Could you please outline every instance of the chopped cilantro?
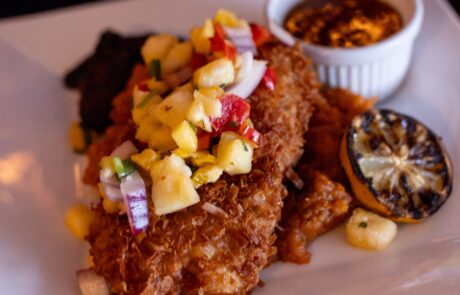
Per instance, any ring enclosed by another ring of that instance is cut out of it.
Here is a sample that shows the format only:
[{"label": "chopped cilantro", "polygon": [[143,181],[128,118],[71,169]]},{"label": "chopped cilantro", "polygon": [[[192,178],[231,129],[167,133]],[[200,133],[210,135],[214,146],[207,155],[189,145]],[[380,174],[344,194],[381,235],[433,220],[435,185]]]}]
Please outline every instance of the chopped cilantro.
[{"label": "chopped cilantro", "polygon": [[114,170],[119,178],[122,178],[127,176],[136,170],[135,164],[129,159],[122,160],[118,157],[113,157],[112,159],[112,163]]},{"label": "chopped cilantro", "polygon": [[244,140],[242,140],[243,145],[245,152],[248,152],[249,150]]},{"label": "chopped cilantro", "polygon": [[197,130],[196,126],[189,121],[187,121],[192,129],[193,129],[194,132],[198,131]]},{"label": "chopped cilantro", "polygon": [[153,78],[154,77],[156,80],[160,80],[161,78],[161,63],[159,59],[154,59],[149,63],[148,68],[149,72]]},{"label": "chopped cilantro", "polygon": [[235,121],[231,121],[230,123],[231,127],[236,128],[238,127],[238,123]]},{"label": "chopped cilantro", "polygon": [[142,108],[146,106],[149,102],[157,93],[157,91],[156,90],[152,90],[152,91],[148,93],[140,103],[135,106],[138,108]]},{"label": "chopped cilantro", "polygon": [[363,221],[362,220],[359,224],[359,227],[363,228],[367,228],[368,224],[367,222]]}]

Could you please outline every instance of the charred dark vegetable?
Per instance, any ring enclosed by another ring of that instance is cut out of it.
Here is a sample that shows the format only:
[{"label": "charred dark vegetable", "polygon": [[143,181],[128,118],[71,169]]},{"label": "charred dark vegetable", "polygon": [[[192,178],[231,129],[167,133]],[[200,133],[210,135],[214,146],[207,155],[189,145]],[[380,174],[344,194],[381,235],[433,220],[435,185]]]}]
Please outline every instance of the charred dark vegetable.
[{"label": "charred dark vegetable", "polygon": [[109,115],[112,108],[112,101],[115,96],[124,89],[126,83],[130,77],[133,66],[137,63],[142,61],[140,54],[140,48],[149,34],[137,36],[124,37],[112,31],[106,31],[101,36],[94,53],[67,74],[64,80],[66,87],[78,89],[81,93],[80,108],[80,114],[83,125],[88,128],[102,133],[112,122]]}]

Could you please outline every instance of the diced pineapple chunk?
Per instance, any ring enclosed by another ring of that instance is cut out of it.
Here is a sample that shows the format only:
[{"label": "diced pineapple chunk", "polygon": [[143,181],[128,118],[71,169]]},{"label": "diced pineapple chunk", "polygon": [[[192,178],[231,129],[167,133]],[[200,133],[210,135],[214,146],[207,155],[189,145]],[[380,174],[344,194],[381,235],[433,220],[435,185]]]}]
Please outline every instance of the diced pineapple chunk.
[{"label": "diced pineapple chunk", "polygon": [[193,101],[193,87],[189,84],[187,84],[178,88],[172,93],[168,96],[160,103],[153,108],[149,110],[149,114],[157,120],[163,124],[171,128],[174,128],[185,120],[188,112]]},{"label": "diced pineapple chunk", "polygon": [[183,42],[173,46],[166,56],[162,65],[161,69],[163,74],[170,73],[174,72],[185,66],[189,63],[192,56],[193,50],[191,42]]},{"label": "diced pineapple chunk", "polygon": [[208,116],[217,117],[217,118],[222,116],[222,105],[219,99],[225,92],[219,87],[212,87],[210,88],[203,88],[199,90],[194,90],[194,99],[202,103],[205,111]]},{"label": "diced pineapple chunk", "polygon": [[89,226],[93,219],[93,212],[89,208],[82,204],[78,204],[68,209],[65,215],[65,225],[73,235],[79,239],[83,240],[88,235],[89,231]]},{"label": "diced pineapple chunk", "polygon": [[215,34],[213,21],[209,18],[205,19],[202,29],[202,33],[203,37],[207,38],[208,39],[213,37],[214,35]]},{"label": "diced pineapple chunk", "polygon": [[211,19],[206,19],[202,28],[197,27],[192,29],[191,33],[190,34],[190,38],[193,46],[196,52],[202,54],[207,55],[210,49],[210,43],[209,38],[213,37],[214,35],[214,28],[213,23]]},{"label": "diced pineapple chunk", "polygon": [[227,131],[222,133],[217,149],[217,159],[219,164],[224,170],[224,171],[230,175],[244,174],[250,172],[252,167],[253,147],[250,142],[245,139],[234,132]]},{"label": "diced pineapple chunk", "polygon": [[87,258],[87,265],[89,268],[94,267],[94,259],[92,255],[88,255]]},{"label": "diced pineapple chunk", "polygon": [[184,158],[189,158],[192,153],[186,150],[180,148],[176,148],[176,149],[172,151],[172,155],[173,154],[177,156],[186,159]]},{"label": "diced pineapple chunk", "polygon": [[213,61],[203,66],[195,71],[193,78],[194,84],[201,88],[205,88],[230,84],[234,81],[235,76],[235,72],[233,64],[229,59],[224,57]]},{"label": "diced pineapple chunk", "polygon": [[185,120],[177,126],[172,130],[172,137],[176,143],[179,148],[180,149],[186,152],[191,153],[195,152],[197,150],[198,142],[196,133],[194,129],[195,127],[188,121]]},{"label": "diced pineapple chunk", "polygon": [[195,188],[199,188],[201,185],[209,183],[213,183],[217,181],[223,173],[223,168],[218,165],[206,165],[202,167],[201,167],[194,172],[192,176],[192,180],[195,186]]},{"label": "diced pineapple chunk", "polygon": [[221,9],[219,9],[216,14],[214,19],[215,21],[223,26],[231,27],[235,27],[239,25],[240,23],[236,15],[232,12],[227,10]]},{"label": "diced pineapple chunk", "polygon": [[201,167],[208,164],[217,164],[217,158],[213,155],[211,154],[207,151],[199,151],[192,154],[191,155],[191,164],[197,167]]},{"label": "diced pineapple chunk", "polygon": [[159,104],[162,100],[159,95],[153,95],[148,92],[142,91],[133,91],[133,102],[132,117],[134,122],[139,125],[142,120],[149,114],[149,110],[154,106]]},{"label": "diced pineapple chunk", "polygon": [[200,100],[194,99],[191,105],[186,117],[188,121],[201,128],[208,132],[211,132],[212,130],[211,122],[210,121],[209,116],[206,112],[203,104]]},{"label": "diced pineapple chunk", "polygon": [[381,250],[386,248],[396,236],[397,232],[397,225],[392,221],[386,218],[384,218],[374,213],[366,211],[360,208],[354,209],[354,211],[346,226],[346,234],[347,240],[351,245],[368,250]]},{"label": "diced pineapple chunk", "polygon": [[154,211],[156,215],[162,215],[172,213],[180,210],[199,202],[199,196],[195,189],[191,177],[191,171],[182,158],[181,158],[173,154],[159,161],[155,162],[152,166],[150,173],[153,181],[152,190],[152,200],[154,204]]},{"label": "diced pineapple chunk", "polygon": [[176,145],[171,135],[171,130],[169,127],[157,122],[149,116],[148,116],[140,122],[138,129],[137,127],[135,138],[140,141],[148,144],[150,148],[161,151],[165,151],[170,150],[176,147]]},{"label": "diced pineapple chunk", "polygon": [[145,63],[145,64],[149,64],[153,59],[163,60],[166,56],[169,51],[174,45],[178,43],[178,40],[176,36],[165,34],[160,34],[158,35],[152,36],[147,39],[141,49],[141,54]]},{"label": "diced pineapple chunk", "polygon": [[135,154],[131,156],[131,160],[136,164],[146,171],[149,172],[151,168],[151,165],[156,161],[160,159],[160,155],[156,152],[154,150],[147,148],[149,149],[144,149],[141,153]]},{"label": "diced pineapple chunk", "polygon": [[169,87],[167,83],[163,81],[159,81],[154,78],[153,78],[147,81],[147,87],[152,91],[156,91],[159,95],[163,95],[165,93],[169,90]]},{"label": "diced pineapple chunk", "polygon": [[209,53],[210,49],[210,43],[209,39],[205,38],[202,33],[202,29],[198,27],[196,27],[191,30],[190,35],[191,40],[193,47],[196,52],[201,54],[206,55]]}]

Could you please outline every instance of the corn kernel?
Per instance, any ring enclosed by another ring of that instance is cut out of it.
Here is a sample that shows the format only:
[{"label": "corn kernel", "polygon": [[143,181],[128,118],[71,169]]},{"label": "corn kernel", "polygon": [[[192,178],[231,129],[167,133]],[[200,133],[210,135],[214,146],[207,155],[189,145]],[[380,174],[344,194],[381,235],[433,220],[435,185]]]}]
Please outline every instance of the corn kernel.
[{"label": "corn kernel", "polygon": [[88,255],[87,258],[87,264],[89,268],[94,267],[94,259],[92,255]]},{"label": "corn kernel", "polygon": [[73,150],[78,153],[82,153],[85,152],[87,146],[86,135],[85,137],[85,132],[79,123],[73,123],[72,124],[69,131],[70,142]]},{"label": "corn kernel", "polygon": [[68,209],[65,215],[65,224],[68,229],[73,235],[79,239],[83,240],[89,233],[89,226],[93,219],[93,212],[89,208],[82,204],[78,204]]}]

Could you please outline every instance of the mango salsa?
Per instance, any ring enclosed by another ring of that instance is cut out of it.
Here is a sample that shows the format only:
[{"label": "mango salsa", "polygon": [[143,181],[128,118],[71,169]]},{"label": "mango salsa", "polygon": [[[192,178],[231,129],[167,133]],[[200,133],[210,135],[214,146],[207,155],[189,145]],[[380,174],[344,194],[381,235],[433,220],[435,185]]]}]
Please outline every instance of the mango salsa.
[{"label": "mango salsa", "polygon": [[68,230],[77,238],[81,240],[85,239],[89,232],[89,226],[93,219],[94,218],[93,213],[89,208],[82,204],[78,204],[68,209],[65,215],[65,224]]}]

